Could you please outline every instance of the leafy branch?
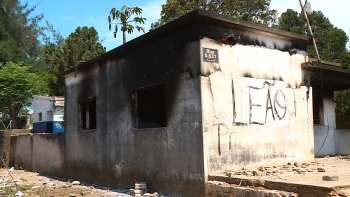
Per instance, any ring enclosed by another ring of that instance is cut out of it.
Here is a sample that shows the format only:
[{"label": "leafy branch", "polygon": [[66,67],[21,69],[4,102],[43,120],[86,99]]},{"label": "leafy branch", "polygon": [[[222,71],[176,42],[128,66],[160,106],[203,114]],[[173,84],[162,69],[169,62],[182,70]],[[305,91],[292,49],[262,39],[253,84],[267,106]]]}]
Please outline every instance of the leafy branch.
[{"label": "leafy branch", "polygon": [[[112,24],[114,25],[114,31],[113,33],[115,38],[116,38],[118,30],[118,26],[120,26],[120,30],[122,31],[123,35],[123,43],[126,43],[126,37],[125,32],[132,34],[135,28],[136,28],[137,31],[145,33],[145,28],[136,24],[143,24],[146,20],[146,18],[140,17],[138,16],[142,14],[142,9],[138,7],[129,7],[124,5],[121,10],[117,10],[116,8],[112,8],[108,17],[109,26],[109,30],[112,30]],[[116,20],[121,21],[116,23],[112,23],[112,20]],[[130,20],[130,19],[133,15],[137,15],[137,16]],[[135,23],[135,26],[130,24],[131,23]]]}]

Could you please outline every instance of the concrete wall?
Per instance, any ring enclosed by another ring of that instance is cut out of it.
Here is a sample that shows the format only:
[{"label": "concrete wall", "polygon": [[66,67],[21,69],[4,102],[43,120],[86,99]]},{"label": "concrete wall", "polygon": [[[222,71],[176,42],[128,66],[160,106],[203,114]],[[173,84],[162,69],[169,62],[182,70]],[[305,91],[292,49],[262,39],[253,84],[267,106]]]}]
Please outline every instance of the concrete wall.
[{"label": "concrete wall", "polygon": [[53,113],[53,121],[63,121],[64,110],[64,106],[55,106]]},{"label": "concrete wall", "polygon": [[[49,117],[47,116],[51,114],[47,111],[52,112],[54,109],[53,100],[48,97],[34,97],[34,104],[33,115],[34,123],[42,121],[52,121],[52,116]],[[43,114],[42,115],[42,120],[39,120],[39,113]]]},{"label": "concrete wall", "polygon": [[0,166],[3,167],[8,167],[10,152],[10,134],[11,136],[10,130],[1,130],[0,133]]},{"label": "concrete wall", "polygon": [[[314,142],[312,116],[312,90],[302,85],[303,74],[300,65],[306,60],[305,52],[300,51],[296,54],[254,46],[248,46],[237,44],[233,46],[223,45],[212,39],[204,38],[201,42],[201,47],[218,50],[219,62],[215,63],[202,61],[202,71],[201,84],[204,133],[204,150],[206,173],[210,173],[228,168],[239,167],[255,164],[261,164],[276,161],[308,160],[313,158],[314,150]],[[275,43],[289,45],[282,40],[275,39]]]},{"label": "concrete wall", "polygon": [[327,156],[327,155],[331,156],[338,155],[350,155],[350,130],[335,130],[330,127],[326,126],[315,126],[315,156],[320,157]]},{"label": "concrete wall", "polygon": [[335,130],[334,136],[335,148],[335,154],[338,155],[350,155],[350,130]]},{"label": "concrete wall", "polygon": [[39,122],[33,123],[33,133],[53,133],[53,121],[41,121],[43,122]]},{"label": "concrete wall", "polygon": [[[239,166],[255,163],[266,163],[274,160],[311,159],[313,155],[312,101],[312,90],[302,85],[303,76],[300,65],[306,58],[304,51],[288,52],[292,49],[306,49],[306,44],[293,37],[283,40],[281,35],[263,34],[255,28],[251,32],[239,30],[223,21],[219,24],[209,23],[204,18],[171,23],[182,27],[167,29],[170,25],[154,31],[155,35],[122,46],[93,61],[83,64],[66,76],[66,136],[65,153],[66,175],[100,183],[130,188],[138,181],[146,181],[150,190],[174,195],[193,196],[203,196],[205,179],[208,173],[231,166]],[[132,94],[135,90],[160,83],[165,83],[166,111],[166,127],[141,129],[134,129],[135,101]],[[79,103],[96,99],[97,128],[90,130],[80,129]],[[234,38],[239,44],[232,46],[223,45],[217,40],[225,34],[234,34]],[[218,49],[218,60],[215,59],[215,53],[208,53],[206,57],[209,62],[203,62],[203,48]],[[249,99],[253,98],[254,107]],[[249,46],[258,45],[266,48]],[[213,60],[218,63],[208,63]]]},{"label": "concrete wall", "polygon": [[[323,90],[321,97],[323,104],[319,109],[320,113],[320,125],[314,125],[315,140],[314,144],[315,148],[315,156],[320,157],[330,155],[330,156],[337,155],[346,155],[350,154],[350,134],[349,130],[342,129],[337,129],[338,127],[335,114],[334,101],[334,96],[333,91],[327,90]],[[345,124],[340,124],[340,128]]]},{"label": "concrete wall", "polygon": [[64,147],[65,142],[64,133],[59,133],[57,134],[30,134],[15,136],[11,136],[11,152],[10,165],[18,168],[20,167],[29,170],[42,173],[55,175],[58,176],[62,176],[64,171]]},{"label": "concrete wall", "polygon": [[64,106],[55,106],[55,99],[59,101],[64,101],[64,98],[58,98],[39,96],[34,96],[34,105],[33,113],[34,123],[39,122],[39,113],[42,113],[42,120],[40,121],[62,121],[62,118],[64,114]]},{"label": "concrete wall", "polygon": [[233,184],[229,184],[221,182],[210,181],[206,183],[205,184],[205,197],[244,197],[276,197],[289,196],[298,197],[298,194],[290,192],[274,190],[271,190],[260,187],[254,187],[238,186]]},{"label": "concrete wall", "polygon": [[[41,96],[34,96],[34,106],[33,115],[34,119],[33,128],[33,133],[51,133],[64,132],[64,128],[62,125],[58,124],[63,121],[64,109],[64,98],[49,97]],[[39,118],[39,113],[43,114],[42,115],[42,119],[40,121]]]},{"label": "concrete wall", "polygon": [[[31,130],[29,129],[14,129],[10,130],[1,130],[0,133],[0,166],[8,167],[11,154],[10,153],[10,143],[11,135],[18,135],[26,133],[30,133]],[[5,162],[2,162],[3,161]]]},{"label": "concrete wall", "polygon": [[314,125],[314,139],[315,155],[316,157],[320,157],[330,155],[335,155],[336,153],[335,146],[335,133],[336,131],[331,127],[330,126]]},{"label": "concrete wall", "polygon": [[[203,151],[200,92],[200,84],[199,41],[190,41],[197,31],[195,26],[181,29],[142,44],[128,52],[109,57],[92,67],[73,73],[66,77],[66,150],[65,159],[68,176],[104,184],[129,188],[133,188],[135,182],[145,181],[149,190],[175,195],[194,196],[204,196],[204,186]],[[166,127],[142,129],[135,129],[133,119],[133,104],[132,94],[134,90],[159,83],[165,83],[166,111]],[[82,131],[79,127],[79,115],[78,102],[86,100],[96,97],[97,123],[97,128],[89,131]]]},{"label": "concrete wall", "polygon": [[64,132],[64,126],[62,125],[62,121],[46,121],[44,122],[37,122],[33,124],[34,128],[33,129],[33,133],[55,133]]}]

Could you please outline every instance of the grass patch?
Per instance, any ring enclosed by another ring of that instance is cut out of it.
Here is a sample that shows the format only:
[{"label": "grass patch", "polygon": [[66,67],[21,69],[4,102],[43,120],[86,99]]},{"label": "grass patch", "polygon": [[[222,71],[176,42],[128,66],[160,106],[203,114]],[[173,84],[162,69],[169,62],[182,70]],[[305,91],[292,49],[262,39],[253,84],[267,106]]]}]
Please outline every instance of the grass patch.
[{"label": "grass patch", "polygon": [[27,190],[31,188],[28,186],[18,186],[18,191],[15,186],[8,186],[10,187],[0,188],[1,194],[0,192],[0,196],[7,197],[12,197],[17,193],[15,192],[20,191],[24,193]]}]

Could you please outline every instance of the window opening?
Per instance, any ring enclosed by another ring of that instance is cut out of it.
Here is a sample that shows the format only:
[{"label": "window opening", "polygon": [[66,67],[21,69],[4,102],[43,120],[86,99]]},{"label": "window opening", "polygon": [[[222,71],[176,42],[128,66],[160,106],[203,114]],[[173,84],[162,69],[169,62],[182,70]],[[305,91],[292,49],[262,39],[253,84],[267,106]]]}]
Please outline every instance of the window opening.
[{"label": "window opening", "polygon": [[322,110],[321,105],[321,101],[322,101],[320,97],[314,97],[313,102],[313,120],[314,124],[321,124],[321,120],[320,111]]},{"label": "window opening", "polygon": [[134,127],[140,129],[145,128],[149,128],[166,127],[166,104],[165,91],[165,87],[164,82],[160,84],[154,85],[135,90],[133,93],[134,105]]},{"label": "window opening", "polygon": [[87,130],[96,129],[96,99],[92,99],[92,100],[85,101],[81,101],[79,102],[80,110],[80,129],[83,130]]},{"label": "window opening", "polygon": [[334,96],[336,120],[336,129],[350,129],[350,107],[349,109],[350,103],[350,98],[350,90],[346,89],[348,90],[342,90],[336,91],[334,92]]},{"label": "window opening", "polygon": [[40,113],[42,112],[38,113],[39,119],[39,121],[42,121],[42,113]]}]

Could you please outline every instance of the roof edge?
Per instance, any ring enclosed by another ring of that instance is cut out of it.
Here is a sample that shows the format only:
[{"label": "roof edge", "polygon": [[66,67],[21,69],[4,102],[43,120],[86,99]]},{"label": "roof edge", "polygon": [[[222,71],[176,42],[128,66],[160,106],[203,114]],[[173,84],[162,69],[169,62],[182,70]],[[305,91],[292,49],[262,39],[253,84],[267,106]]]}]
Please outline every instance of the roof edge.
[{"label": "roof edge", "polygon": [[203,10],[197,9],[187,14],[172,21],[164,25],[144,34],[101,55],[90,60],[80,64],[59,74],[58,77],[65,77],[71,73],[82,69],[112,54],[126,51],[136,46],[140,42],[144,42],[148,39],[164,33],[169,32],[177,27],[186,25],[195,21],[203,21],[211,23],[218,22],[223,25],[235,27],[235,28],[263,34],[267,34],[274,37],[283,37],[293,41],[302,43],[307,44],[311,44],[311,40],[309,36],[306,36],[282,30],[272,28],[262,25],[249,22],[218,14]]}]

